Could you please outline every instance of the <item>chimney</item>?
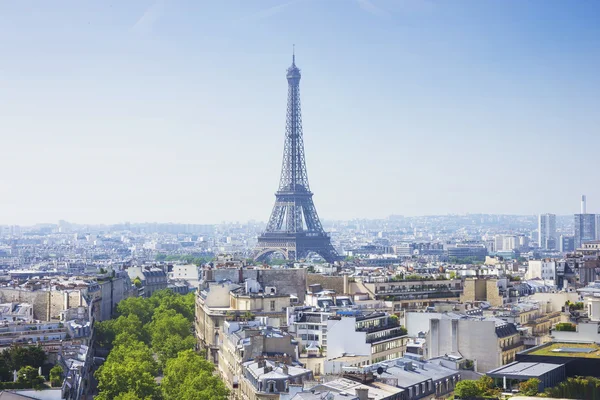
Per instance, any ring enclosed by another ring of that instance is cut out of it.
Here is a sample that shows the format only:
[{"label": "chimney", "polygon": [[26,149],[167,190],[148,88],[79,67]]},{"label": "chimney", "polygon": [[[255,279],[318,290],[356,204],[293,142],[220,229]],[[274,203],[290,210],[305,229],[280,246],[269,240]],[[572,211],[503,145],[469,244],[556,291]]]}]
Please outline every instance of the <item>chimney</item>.
[{"label": "chimney", "polygon": [[355,391],[355,393],[359,400],[368,400],[368,393],[369,389],[367,388],[356,388]]},{"label": "chimney", "polygon": [[282,371],[284,375],[288,375],[289,374],[289,370],[287,365],[285,364],[283,364],[282,367]]}]

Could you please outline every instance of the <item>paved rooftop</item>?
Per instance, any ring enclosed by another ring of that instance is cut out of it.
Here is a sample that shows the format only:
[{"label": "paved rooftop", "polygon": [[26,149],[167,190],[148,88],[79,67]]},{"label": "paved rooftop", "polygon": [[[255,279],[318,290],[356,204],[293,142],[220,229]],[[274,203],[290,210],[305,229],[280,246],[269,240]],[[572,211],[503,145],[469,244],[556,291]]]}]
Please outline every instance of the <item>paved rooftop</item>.
[{"label": "paved rooftop", "polygon": [[564,364],[539,363],[531,362],[514,362],[490,371],[486,374],[490,376],[499,375],[507,375],[527,377],[538,377],[555,369],[561,368]]}]

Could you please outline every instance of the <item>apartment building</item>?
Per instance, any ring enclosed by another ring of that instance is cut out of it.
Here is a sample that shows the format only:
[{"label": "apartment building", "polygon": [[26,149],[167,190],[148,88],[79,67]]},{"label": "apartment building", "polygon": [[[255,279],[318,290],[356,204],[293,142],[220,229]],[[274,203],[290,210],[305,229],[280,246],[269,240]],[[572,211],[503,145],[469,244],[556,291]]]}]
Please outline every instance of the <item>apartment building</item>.
[{"label": "apartment building", "polygon": [[256,280],[247,279],[243,286],[228,281],[219,283],[213,282],[208,282],[203,289],[198,292],[196,296],[195,329],[200,347],[206,350],[210,360],[216,364],[218,360],[218,353],[221,344],[222,328],[226,320],[251,320],[257,318],[272,318],[274,325],[283,325],[286,321],[286,308],[290,306],[290,294],[278,294],[274,287],[267,288],[268,294]]},{"label": "apartment building", "polygon": [[377,277],[366,277],[359,280],[355,283],[351,284],[352,293],[360,292],[369,294],[372,298],[391,302],[393,307],[394,312],[409,309],[414,309],[423,308],[432,305],[436,302],[443,301],[457,301],[463,289],[461,279],[431,279],[421,278],[399,280],[385,276],[379,276]]},{"label": "apartment building", "polygon": [[291,384],[302,385],[304,382],[313,380],[313,375],[311,370],[303,368],[297,365],[289,365],[285,363],[260,358],[258,359],[244,362],[242,367],[243,373],[241,380],[239,393],[242,400],[278,400],[281,393],[287,393]]},{"label": "apartment building", "polygon": [[218,354],[218,370],[224,381],[231,391],[234,397],[239,398],[240,381],[243,375],[243,364],[248,361],[262,359],[269,359],[288,364],[297,363],[298,355],[298,344],[292,336],[287,333],[268,325],[268,320],[243,322],[225,321],[223,328],[223,338],[220,350]]},{"label": "apartment building", "polygon": [[325,373],[333,373],[345,366],[356,366],[370,364],[403,356],[406,352],[406,346],[409,340],[405,329],[399,325],[397,317],[381,312],[364,313],[360,311],[339,311],[334,315],[329,317],[327,327],[327,360],[324,367]]},{"label": "apartment building", "polygon": [[445,355],[459,355],[475,362],[475,368],[477,372],[485,372],[514,361],[517,353],[525,348],[519,332],[514,324],[495,318],[473,317],[461,314],[447,313],[437,317],[431,318],[429,322],[430,326],[426,336],[427,340],[427,358],[439,357]]}]

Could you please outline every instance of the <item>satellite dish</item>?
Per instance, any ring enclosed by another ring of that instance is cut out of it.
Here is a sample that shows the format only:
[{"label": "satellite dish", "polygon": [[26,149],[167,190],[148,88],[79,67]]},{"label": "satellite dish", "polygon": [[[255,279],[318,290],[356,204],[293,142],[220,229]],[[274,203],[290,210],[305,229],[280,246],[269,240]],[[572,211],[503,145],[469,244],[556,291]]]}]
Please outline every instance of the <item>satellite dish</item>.
[{"label": "satellite dish", "polygon": [[384,371],[383,367],[379,366],[377,369],[377,373],[380,375],[382,375]]}]

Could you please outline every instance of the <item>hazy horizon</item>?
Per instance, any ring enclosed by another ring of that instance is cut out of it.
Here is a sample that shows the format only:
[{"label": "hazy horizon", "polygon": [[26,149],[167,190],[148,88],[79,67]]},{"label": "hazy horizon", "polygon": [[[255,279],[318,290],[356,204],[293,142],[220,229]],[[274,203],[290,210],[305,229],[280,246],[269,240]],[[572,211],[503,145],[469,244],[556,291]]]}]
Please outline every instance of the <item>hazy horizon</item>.
[{"label": "hazy horizon", "polygon": [[291,47],[295,43],[297,64],[302,71],[301,92],[307,169],[316,207],[322,220],[381,219],[393,214],[409,216],[467,214],[535,215],[541,213],[578,214],[581,194],[587,195],[587,211],[600,213],[600,187],[597,183],[600,110],[600,2],[494,1],[363,0],[336,2],[309,0],[275,1],[175,1],[70,2],[0,2],[0,34],[7,39],[0,44],[0,130],[3,142],[0,166],[3,170],[0,225],[28,225],[65,220],[88,225],[109,221],[215,224],[224,221],[267,221],[274,203],[283,152],[287,87],[285,71],[291,62]]},{"label": "hazy horizon", "polygon": [[[128,223],[136,225],[139,224],[179,224],[184,225],[188,224],[197,225],[245,224],[253,223],[260,224],[266,224],[268,219],[258,220],[225,220],[217,222],[189,221],[173,221],[143,220],[135,221],[129,220],[113,221],[109,221],[93,223],[82,221],[75,221],[60,219],[57,221],[40,221],[29,224],[0,224],[0,226],[20,226],[24,227],[40,225],[57,225],[61,220],[71,224],[79,226],[84,226],[88,225],[95,226],[107,226]],[[482,213],[468,213],[464,214],[440,214],[418,215],[404,215],[394,214],[379,218],[371,218],[359,217],[348,219],[332,219],[320,218],[324,224],[357,221],[367,221],[386,220],[392,217],[415,218],[452,217],[460,217],[480,215],[511,217],[533,217],[537,218],[538,214],[504,214]],[[556,214],[556,218],[572,218],[573,215],[564,215]]]}]

